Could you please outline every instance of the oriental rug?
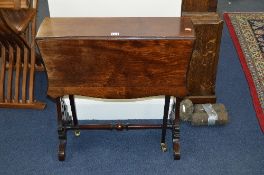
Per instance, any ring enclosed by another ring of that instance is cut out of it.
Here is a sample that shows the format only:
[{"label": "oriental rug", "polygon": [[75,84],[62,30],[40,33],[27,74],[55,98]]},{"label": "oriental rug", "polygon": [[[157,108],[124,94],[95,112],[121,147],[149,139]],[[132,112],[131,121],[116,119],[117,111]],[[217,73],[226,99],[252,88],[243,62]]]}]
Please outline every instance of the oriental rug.
[{"label": "oriental rug", "polygon": [[225,13],[224,18],[226,22],[228,28],[234,44],[238,53],[241,65],[246,77],[249,87],[253,101],[254,106],[259,123],[262,130],[264,133],[264,71],[264,12],[254,13],[239,13]]}]

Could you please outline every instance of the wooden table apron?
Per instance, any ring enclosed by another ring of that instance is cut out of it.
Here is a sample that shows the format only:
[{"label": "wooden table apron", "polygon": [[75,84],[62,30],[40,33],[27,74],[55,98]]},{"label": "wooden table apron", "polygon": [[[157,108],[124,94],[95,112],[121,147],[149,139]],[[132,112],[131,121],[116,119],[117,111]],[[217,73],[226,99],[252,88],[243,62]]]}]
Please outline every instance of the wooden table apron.
[{"label": "wooden table apron", "polygon": [[[80,95],[92,97],[119,99],[126,99],[162,95],[166,95],[167,99],[164,110],[164,119],[162,127],[166,130],[167,122],[169,100],[169,96],[184,97],[188,94],[186,82],[187,71],[191,56],[195,38],[192,25],[189,18],[46,18],[40,28],[36,38],[37,44],[44,61],[48,76],[48,95],[54,99],[57,99],[66,95]],[[79,128],[75,120],[75,129]],[[110,35],[114,33],[114,37]],[[71,105],[75,110],[75,106]],[[163,138],[161,142],[165,142]]]}]

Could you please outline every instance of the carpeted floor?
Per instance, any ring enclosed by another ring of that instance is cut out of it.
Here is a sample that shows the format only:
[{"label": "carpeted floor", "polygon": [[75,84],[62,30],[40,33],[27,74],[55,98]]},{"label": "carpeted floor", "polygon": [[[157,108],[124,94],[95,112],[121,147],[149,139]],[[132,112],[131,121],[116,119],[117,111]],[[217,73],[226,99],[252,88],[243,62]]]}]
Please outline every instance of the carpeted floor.
[{"label": "carpeted floor", "polygon": [[225,13],[224,17],[232,39],[238,54],[240,62],[248,82],[249,88],[251,93],[252,99],[259,122],[263,132],[264,130],[264,75],[264,17],[264,12],[252,13],[241,13],[235,12],[237,13]]},{"label": "carpeted floor", "polygon": [[[68,138],[67,157],[65,162],[59,162],[56,155],[58,143],[56,129],[55,106],[49,99],[45,98],[46,82],[46,78],[44,74],[37,74],[37,98],[47,102],[47,107],[44,111],[30,110],[14,110],[0,109],[0,126],[1,130],[0,135],[0,174],[41,175],[65,175],[78,174],[82,175],[105,174],[111,174],[115,175],[122,174],[184,174],[193,175],[197,174],[210,175],[224,174],[231,175],[236,174],[243,175],[249,174],[260,175],[264,174],[264,138],[257,121],[247,83],[242,70],[235,50],[226,27],[224,27],[217,78],[217,87],[216,92],[218,97],[218,101],[224,103],[229,111],[230,117],[230,123],[222,127],[192,127],[187,124],[181,124],[181,133],[182,159],[179,161],[173,161],[171,144],[169,144],[169,149],[167,153],[162,153],[159,147],[160,135],[160,130],[132,131],[117,132],[117,131],[82,132],[80,138],[76,138],[70,133]],[[168,143],[170,143],[170,134],[168,134]]]}]

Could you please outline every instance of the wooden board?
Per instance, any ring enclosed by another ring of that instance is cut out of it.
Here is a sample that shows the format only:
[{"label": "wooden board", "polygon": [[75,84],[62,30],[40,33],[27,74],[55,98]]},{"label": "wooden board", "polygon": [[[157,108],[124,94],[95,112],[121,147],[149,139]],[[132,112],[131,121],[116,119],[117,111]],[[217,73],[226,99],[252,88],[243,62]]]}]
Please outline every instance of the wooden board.
[{"label": "wooden board", "polygon": [[189,98],[195,103],[215,103],[216,101],[215,90],[217,69],[221,39],[222,34],[223,22],[217,14],[213,12],[195,12],[197,13],[191,12],[193,13],[183,13],[184,17],[185,16],[191,17],[196,35],[196,41],[190,64],[187,80],[190,96]]}]

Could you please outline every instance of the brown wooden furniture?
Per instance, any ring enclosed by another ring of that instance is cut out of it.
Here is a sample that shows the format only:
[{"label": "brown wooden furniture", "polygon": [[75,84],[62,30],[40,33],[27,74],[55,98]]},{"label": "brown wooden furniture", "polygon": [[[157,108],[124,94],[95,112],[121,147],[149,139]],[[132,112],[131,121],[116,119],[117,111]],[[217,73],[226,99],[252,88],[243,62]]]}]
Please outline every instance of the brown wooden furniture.
[{"label": "brown wooden furniture", "polygon": [[196,41],[195,46],[191,60],[188,74],[187,81],[189,92],[188,98],[194,103],[215,103],[216,101],[215,89],[216,77],[220,46],[222,33],[223,23],[219,16],[216,12],[217,8],[217,0],[183,0],[182,7],[182,16],[187,16],[191,18],[194,25],[196,36]]},{"label": "brown wooden furniture", "polygon": [[222,34],[223,22],[216,13],[201,12],[197,13],[183,13],[183,16],[187,16],[191,18],[193,23],[197,39],[195,45],[190,65],[187,80],[188,88],[190,95],[188,98],[194,103],[215,103],[216,101],[215,90],[215,86],[219,53],[221,38]]},{"label": "brown wooden furniture", "polygon": [[0,35],[1,57],[0,64],[1,62],[0,79],[0,107],[15,108],[27,108],[42,109],[46,106],[44,103],[38,102],[34,99],[34,78],[36,62],[35,42],[34,42],[36,27],[36,16],[37,0],[33,0],[31,3],[27,0],[1,0],[0,5]]},{"label": "brown wooden furniture", "polygon": [[217,0],[182,0],[182,11],[185,12],[216,12],[217,8]]},{"label": "brown wooden furniture", "polygon": [[[48,95],[56,100],[58,116],[58,130],[60,142],[58,155],[60,160],[65,160],[65,149],[67,138],[67,130],[76,130],[85,129],[89,130],[98,129],[151,129],[162,128],[161,148],[165,151],[166,149],[165,139],[169,106],[170,96],[177,96],[176,115],[169,126],[172,130],[174,156],[175,160],[180,158],[179,136],[179,109],[180,99],[185,97],[188,93],[186,81],[188,67],[195,39],[192,25],[189,18],[46,18],[41,25],[36,38],[39,49],[44,61],[48,76]],[[73,95],[81,95],[93,97],[116,99],[125,99],[136,98],[160,95],[165,95],[165,102],[163,124],[157,125],[143,124],[145,125],[124,125],[120,124],[114,125],[109,124],[99,125],[79,125],[77,118]],[[72,117],[68,115],[66,108],[62,99],[63,95],[69,95],[72,113]]]}]

